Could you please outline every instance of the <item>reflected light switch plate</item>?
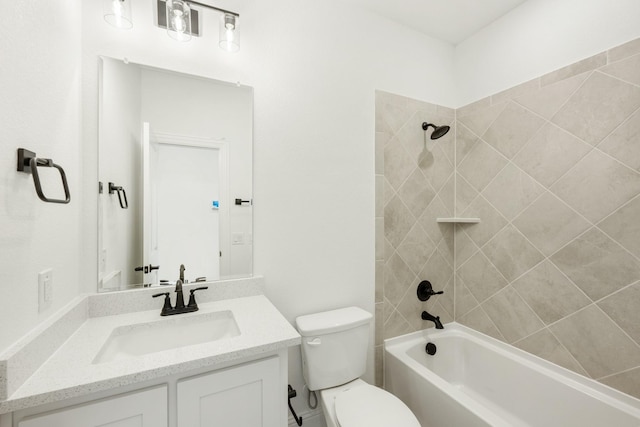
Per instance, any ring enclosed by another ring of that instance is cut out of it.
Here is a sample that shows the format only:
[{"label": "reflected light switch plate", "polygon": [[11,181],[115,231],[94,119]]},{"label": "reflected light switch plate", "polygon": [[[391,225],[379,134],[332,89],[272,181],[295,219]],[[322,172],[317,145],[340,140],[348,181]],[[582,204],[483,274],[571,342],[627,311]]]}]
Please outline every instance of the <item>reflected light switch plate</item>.
[{"label": "reflected light switch plate", "polygon": [[232,234],[232,244],[235,245],[244,245],[244,233],[239,232],[235,232],[233,233]]}]

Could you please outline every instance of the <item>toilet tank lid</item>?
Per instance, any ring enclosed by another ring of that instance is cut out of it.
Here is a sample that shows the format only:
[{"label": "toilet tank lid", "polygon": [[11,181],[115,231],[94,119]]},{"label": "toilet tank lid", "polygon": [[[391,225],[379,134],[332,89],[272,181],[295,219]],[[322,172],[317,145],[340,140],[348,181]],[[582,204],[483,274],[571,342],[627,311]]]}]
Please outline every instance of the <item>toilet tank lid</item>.
[{"label": "toilet tank lid", "polygon": [[296,325],[299,332],[302,336],[313,336],[327,334],[346,330],[369,323],[372,317],[370,313],[357,307],[349,307],[340,309],[296,317]]}]

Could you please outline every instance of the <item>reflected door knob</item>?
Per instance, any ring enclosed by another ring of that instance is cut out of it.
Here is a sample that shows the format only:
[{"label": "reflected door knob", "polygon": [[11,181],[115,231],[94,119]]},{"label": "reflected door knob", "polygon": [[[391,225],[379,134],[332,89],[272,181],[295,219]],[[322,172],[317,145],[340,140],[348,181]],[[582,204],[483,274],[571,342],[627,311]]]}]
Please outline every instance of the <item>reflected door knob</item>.
[{"label": "reflected door knob", "polygon": [[150,264],[151,265],[145,266],[140,266],[135,268],[134,270],[137,271],[143,271],[145,275],[154,270],[159,270],[159,266],[154,266]]}]

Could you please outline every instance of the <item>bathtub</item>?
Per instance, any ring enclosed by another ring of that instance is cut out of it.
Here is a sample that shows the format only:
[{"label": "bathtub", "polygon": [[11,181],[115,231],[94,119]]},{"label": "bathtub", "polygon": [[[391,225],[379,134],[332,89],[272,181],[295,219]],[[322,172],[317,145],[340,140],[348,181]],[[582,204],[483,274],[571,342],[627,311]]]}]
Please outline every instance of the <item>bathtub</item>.
[{"label": "bathtub", "polygon": [[[482,426],[505,427],[534,426],[589,427],[593,426],[612,427],[640,426],[640,400],[627,395],[456,323],[448,323],[443,330],[428,329],[385,341],[385,388],[397,396],[411,408],[423,427],[463,427]],[[435,343],[437,349],[433,357],[424,352],[427,342]]]}]

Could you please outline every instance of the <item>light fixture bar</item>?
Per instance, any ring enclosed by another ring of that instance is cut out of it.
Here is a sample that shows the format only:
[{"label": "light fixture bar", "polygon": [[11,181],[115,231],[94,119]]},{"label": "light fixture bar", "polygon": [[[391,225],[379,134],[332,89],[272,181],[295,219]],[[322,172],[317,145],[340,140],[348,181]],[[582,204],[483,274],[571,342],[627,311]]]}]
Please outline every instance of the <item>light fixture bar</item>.
[{"label": "light fixture bar", "polygon": [[232,15],[236,17],[241,17],[238,13],[220,8],[213,6],[201,3],[197,1],[190,0],[186,0],[187,3],[192,4],[210,9],[226,14]]}]

